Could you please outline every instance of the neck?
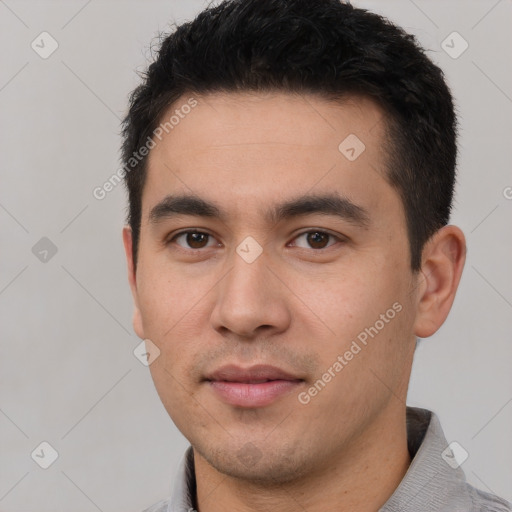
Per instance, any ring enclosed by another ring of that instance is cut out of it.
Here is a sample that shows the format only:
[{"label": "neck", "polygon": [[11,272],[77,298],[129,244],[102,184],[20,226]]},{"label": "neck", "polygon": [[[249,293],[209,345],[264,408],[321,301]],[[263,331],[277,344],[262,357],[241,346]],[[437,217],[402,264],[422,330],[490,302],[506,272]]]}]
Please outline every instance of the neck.
[{"label": "neck", "polygon": [[408,469],[410,462],[410,458],[407,446],[407,436],[404,406],[399,414],[395,408],[392,415],[388,414],[376,421],[353,441],[350,446],[334,453],[321,469],[311,472],[305,478],[270,488],[227,476],[217,471],[194,449],[194,455],[197,490],[197,500],[199,512],[223,512],[227,510],[236,510],[240,512],[261,512],[271,510],[277,512],[290,512],[298,510],[306,510],[310,512],[374,512],[384,505],[397,487]]}]

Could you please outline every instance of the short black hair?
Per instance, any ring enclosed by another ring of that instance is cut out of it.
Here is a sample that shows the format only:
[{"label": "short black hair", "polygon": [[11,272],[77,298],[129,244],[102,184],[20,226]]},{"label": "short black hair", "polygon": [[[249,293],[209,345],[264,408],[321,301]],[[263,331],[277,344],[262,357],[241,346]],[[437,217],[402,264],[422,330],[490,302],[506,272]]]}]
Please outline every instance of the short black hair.
[{"label": "short black hair", "polygon": [[454,187],[457,150],[456,137],[456,119],[452,97],[441,70],[427,56],[414,37],[381,16],[336,0],[226,0],[219,5],[205,9],[193,20],[176,27],[163,39],[156,58],[142,75],[142,83],[131,93],[129,110],[123,122],[122,156],[129,199],[128,221],[133,233],[133,258],[136,263],[141,221],[141,203],[147,168],[147,157],[134,159],[133,155],[150,139],[170,106],[185,94],[206,94],[214,92],[284,92],[319,95],[331,100],[340,100],[352,94],[363,95],[376,101],[385,113],[387,168],[387,181],[399,191],[407,223],[412,271],[420,270],[422,249],[430,237],[449,221]]}]

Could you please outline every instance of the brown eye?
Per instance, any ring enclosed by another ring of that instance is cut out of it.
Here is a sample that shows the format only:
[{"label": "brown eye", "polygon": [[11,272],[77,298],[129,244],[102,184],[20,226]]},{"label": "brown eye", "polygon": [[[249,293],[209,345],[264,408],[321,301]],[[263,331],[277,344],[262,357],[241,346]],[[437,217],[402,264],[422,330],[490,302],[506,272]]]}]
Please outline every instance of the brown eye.
[{"label": "brown eye", "polygon": [[307,240],[310,246],[315,249],[321,249],[326,247],[329,240],[330,235],[325,233],[317,232],[311,232],[307,234]]},{"label": "brown eye", "polygon": [[204,247],[208,240],[208,235],[203,233],[188,233],[186,236],[186,240],[187,242],[191,248],[198,249]]},{"label": "brown eye", "polygon": [[312,231],[305,232],[297,236],[295,240],[294,245],[302,248],[320,250],[325,249],[334,244],[335,242],[341,240],[329,233],[321,231],[312,230]]},{"label": "brown eye", "polygon": [[201,249],[208,247],[209,241],[214,241],[212,236],[207,233],[194,231],[188,231],[177,234],[170,242],[175,242],[181,247],[185,249],[192,249],[196,250]]}]

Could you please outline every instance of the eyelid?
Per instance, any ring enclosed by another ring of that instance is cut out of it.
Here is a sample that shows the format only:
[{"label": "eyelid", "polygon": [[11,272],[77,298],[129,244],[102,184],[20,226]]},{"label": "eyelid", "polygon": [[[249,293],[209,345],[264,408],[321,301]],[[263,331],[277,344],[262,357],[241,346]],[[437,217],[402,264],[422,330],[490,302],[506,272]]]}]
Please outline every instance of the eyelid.
[{"label": "eyelid", "polygon": [[[338,242],[342,242],[343,243],[348,241],[348,238],[340,234],[336,233],[336,234],[327,229],[323,228],[308,228],[298,233],[293,237],[292,241],[305,234],[314,233],[318,233],[325,234],[334,239]],[[332,247],[337,244],[333,244],[321,249],[316,249],[310,248],[309,250],[313,251],[318,253],[326,250]],[[300,249],[304,249],[306,248],[298,247]]]},{"label": "eyelid", "polygon": [[[208,236],[208,237],[216,239],[216,236],[206,230],[199,228],[190,228],[175,232],[166,237],[164,241],[165,245],[168,245],[174,242],[176,238],[180,236],[193,233],[198,234],[203,234]],[[179,248],[188,252],[199,251],[205,251],[203,250],[212,247],[206,247],[198,249],[188,248],[183,247],[177,244],[176,244]]]}]

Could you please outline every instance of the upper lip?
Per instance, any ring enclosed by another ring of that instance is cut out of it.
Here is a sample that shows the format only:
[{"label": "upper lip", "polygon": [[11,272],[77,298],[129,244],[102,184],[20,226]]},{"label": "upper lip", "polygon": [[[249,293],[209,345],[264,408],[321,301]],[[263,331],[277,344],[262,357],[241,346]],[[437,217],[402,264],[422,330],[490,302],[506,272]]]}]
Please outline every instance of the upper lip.
[{"label": "upper lip", "polygon": [[255,365],[247,368],[243,368],[235,365],[227,365],[219,368],[207,376],[205,380],[214,381],[245,382],[271,380],[282,380],[297,381],[301,379],[277,367],[269,365]]}]

